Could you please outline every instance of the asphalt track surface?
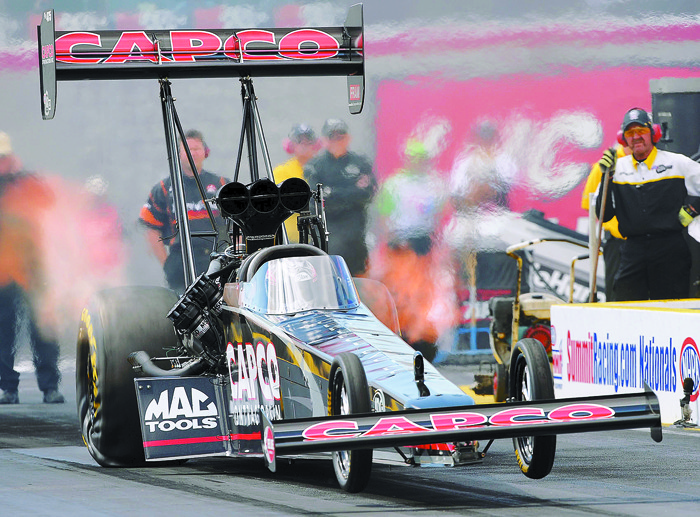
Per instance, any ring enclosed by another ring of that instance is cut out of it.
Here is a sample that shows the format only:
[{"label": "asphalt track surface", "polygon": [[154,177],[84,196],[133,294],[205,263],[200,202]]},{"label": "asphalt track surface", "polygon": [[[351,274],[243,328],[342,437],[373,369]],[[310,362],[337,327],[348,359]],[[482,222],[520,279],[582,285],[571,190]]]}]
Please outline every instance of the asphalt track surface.
[{"label": "asphalt track surface", "polygon": [[[43,405],[31,369],[25,362],[20,388],[21,405],[0,407],[0,515],[139,515],[160,516],[230,514],[263,516],[268,515],[333,515],[352,516],[403,515],[575,516],[580,515],[626,516],[698,515],[700,511],[700,431],[665,428],[662,444],[653,443],[647,429],[559,436],[554,470],[546,479],[536,481],[525,478],[517,467],[510,439],[495,442],[482,464],[457,468],[415,468],[399,465],[374,464],[369,488],[361,494],[346,494],[337,488],[330,460],[296,460],[292,465],[279,461],[277,474],[267,471],[260,459],[215,458],[191,460],[183,465],[119,469],[98,467],[81,442],[77,421],[72,364],[63,362],[64,382],[62,389],[67,399],[66,405]],[[452,367],[450,375],[460,377],[459,371]]]}]

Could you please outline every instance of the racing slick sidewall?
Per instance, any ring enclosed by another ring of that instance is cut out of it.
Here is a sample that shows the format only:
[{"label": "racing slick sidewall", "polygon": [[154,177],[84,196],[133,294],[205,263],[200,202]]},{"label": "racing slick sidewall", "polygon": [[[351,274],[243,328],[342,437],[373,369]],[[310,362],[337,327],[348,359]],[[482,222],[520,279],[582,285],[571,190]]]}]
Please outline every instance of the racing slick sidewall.
[{"label": "racing slick sidewall", "polygon": [[127,358],[131,352],[142,350],[152,356],[164,354],[164,350],[177,347],[178,341],[171,322],[167,319],[166,314],[177,301],[177,295],[168,289],[157,287],[121,287],[97,293],[82,312],[77,345],[76,362],[76,396],[78,413],[83,439],[91,455],[101,466],[127,466],[141,464],[145,461],[134,382],[135,374]]}]

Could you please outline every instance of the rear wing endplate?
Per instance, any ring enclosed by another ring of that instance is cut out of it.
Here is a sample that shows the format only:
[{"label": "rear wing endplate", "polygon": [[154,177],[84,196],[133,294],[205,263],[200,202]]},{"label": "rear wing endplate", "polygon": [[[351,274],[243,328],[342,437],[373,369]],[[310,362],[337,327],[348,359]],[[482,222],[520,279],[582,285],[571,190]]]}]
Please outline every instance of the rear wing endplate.
[{"label": "rear wing endplate", "polygon": [[363,14],[362,3],[350,7],[345,23],[342,27],[298,28],[186,30],[78,31],[55,31],[55,18],[53,10],[44,11],[38,30],[38,46],[40,65],[41,106],[43,119],[52,119],[55,113],[57,81],[87,80],[147,79],[301,76],[347,76],[348,107],[351,113],[361,113],[364,100],[364,87]]}]

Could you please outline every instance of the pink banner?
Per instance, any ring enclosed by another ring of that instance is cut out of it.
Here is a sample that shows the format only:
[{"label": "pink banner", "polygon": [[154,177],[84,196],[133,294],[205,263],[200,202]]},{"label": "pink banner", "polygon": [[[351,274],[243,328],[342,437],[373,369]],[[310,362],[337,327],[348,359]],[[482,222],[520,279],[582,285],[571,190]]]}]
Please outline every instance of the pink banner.
[{"label": "pink banner", "polygon": [[516,166],[516,176],[510,192],[509,207],[516,212],[537,208],[567,227],[576,228],[576,219],[587,215],[580,207],[583,181],[591,164],[599,158],[604,149],[614,145],[623,115],[631,107],[651,108],[650,79],[700,77],[700,70],[688,68],[619,67],[604,69],[583,70],[571,68],[562,73],[548,75],[520,73],[491,79],[452,80],[441,81],[433,76],[415,77],[403,81],[387,80],[380,83],[377,92],[377,142],[376,171],[382,180],[402,167],[406,140],[432,126],[442,125],[444,133],[434,165],[447,179],[461,155],[476,143],[473,129],[476,122],[490,120],[498,130],[499,153],[507,154]]}]

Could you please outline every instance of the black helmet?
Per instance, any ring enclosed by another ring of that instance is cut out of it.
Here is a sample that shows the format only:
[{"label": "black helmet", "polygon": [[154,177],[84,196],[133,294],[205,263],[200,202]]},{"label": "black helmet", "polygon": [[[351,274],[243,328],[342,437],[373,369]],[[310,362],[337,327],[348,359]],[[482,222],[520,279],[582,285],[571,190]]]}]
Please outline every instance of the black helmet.
[{"label": "black helmet", "polygon": [[632,108],[625,114],[621,128],[622,132],[626,131],[629,126],[633,124],[639,124],[643,126],[648,127],[651,131],[652,125],[651,118],[648,113],[644,110],[640,108]]},{"label": "black helmet", "polygon": [[315,133],[311,127],[305,124],[295,124],[292,128],[289,134],[289,139],[295,143],[299,143],[303,140],[313,143],[317,140]]},{"label": "black helmet", "polygon": [[346,122],[340,119],[331,119],[326,120],[323,126],[322,131],[323,136],[327,138],[332,138],[338,135],[343,135],[349,132],[348,126]]}]

